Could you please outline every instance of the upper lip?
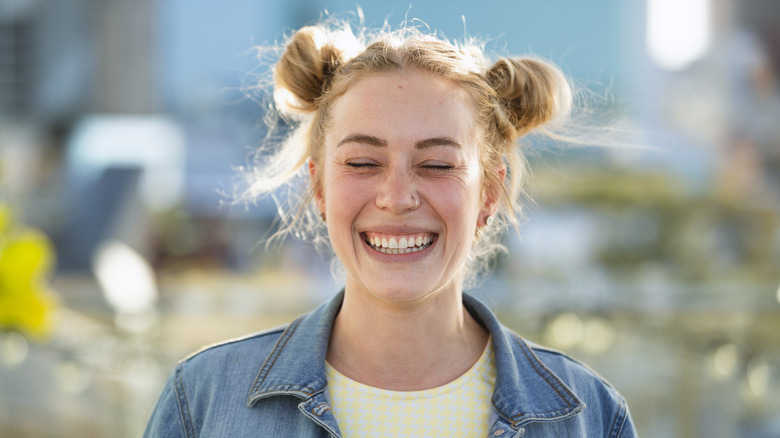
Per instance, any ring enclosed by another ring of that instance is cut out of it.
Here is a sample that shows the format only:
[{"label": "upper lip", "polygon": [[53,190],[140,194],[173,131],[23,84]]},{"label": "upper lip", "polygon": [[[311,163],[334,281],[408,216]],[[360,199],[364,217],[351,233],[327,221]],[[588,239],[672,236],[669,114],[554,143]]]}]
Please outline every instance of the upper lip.
[{"label": "upper lip", "polygon": [[439,234],[434,232],[429,231],[411,230],[407,230],[402,231],[374,230],[365,230],[359,233],[361,237],[365,240],[369,235],[389,238],[393,237],[397,238],[415,236],[427,236],[434,237]]},{"label": "upper lip", "polygon": [[437,234],[435,232],[417,227],[414,227],[406,225],[400,225],[398,226],[379,226],[375,228],[369,228],[367,227],[362,230],[361,233],[371,233],[393,235],[425,234]]}]

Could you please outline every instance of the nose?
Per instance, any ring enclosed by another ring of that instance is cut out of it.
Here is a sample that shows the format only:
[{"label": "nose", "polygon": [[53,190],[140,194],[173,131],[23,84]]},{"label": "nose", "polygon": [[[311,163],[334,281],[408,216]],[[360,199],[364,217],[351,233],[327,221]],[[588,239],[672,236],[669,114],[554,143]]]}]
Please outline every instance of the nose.
[{"label": "nose", "polygon": [[390,169],[385,173],[379,186],[376,198],[376,204],[378,208],[387,210],[396,213],[403,213],[415,209],[419,204],[419,196],[415,192],[415,187],[414,176],[410,170],[401,168]]}]

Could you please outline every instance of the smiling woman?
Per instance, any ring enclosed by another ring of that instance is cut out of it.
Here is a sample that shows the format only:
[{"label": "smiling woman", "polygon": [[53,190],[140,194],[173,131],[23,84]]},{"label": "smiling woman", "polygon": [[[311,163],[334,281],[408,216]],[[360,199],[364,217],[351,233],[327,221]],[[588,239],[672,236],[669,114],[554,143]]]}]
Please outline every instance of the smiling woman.
[{"label": "smiling woman", "polygon": [[[428,74],[411,71],[400,75],[379,74],[359,80],[331,107],[330,128],[325,135],[322,157],[310,163],[311,175],[320,188],[314,195],[318,209],[326,214],[328,233],[334,250],[347,272],[347,288],[390,300],[418,299],[461,283],[462,266],[468,255],[476,230],[495,209],[494,195],[484,197],[473,119],[473,110],[455,84]],[[398,254],[377,251],[365,242],[369,235],[387,240],[389,249],[401,242],[420,236],[431,243],[420,251]],[[405,281],[393,281],[400,275]]]},{"label": "smiling woman", "polygon": [[357,38],[348,30],[333,31],[324,26],[302,28],[292,36],[274,70],[276,104],[282,116],[295,116],[299,126],[256,175],[252,196],[271,192],[298,175],[308,183],[295,214],[284,214],[282,232],[324,233],[346,273],[344,289],[334,299],[287,326],[205,349],[178,364],[147,426],[146,436],[449,436],[605,436],[635,436],[625,400],[613,387],[582,365],[564,355],[530,343],[501,325],[486,306],[464,292],[464,281],[495,252],[498,232],[518,219],[524,169],[518,138],[534,130],[543,130],[569,113],[571,90],[556,67],[531,58],[502,58],[490,64],[476,47],[461,47],[410,28]]}]

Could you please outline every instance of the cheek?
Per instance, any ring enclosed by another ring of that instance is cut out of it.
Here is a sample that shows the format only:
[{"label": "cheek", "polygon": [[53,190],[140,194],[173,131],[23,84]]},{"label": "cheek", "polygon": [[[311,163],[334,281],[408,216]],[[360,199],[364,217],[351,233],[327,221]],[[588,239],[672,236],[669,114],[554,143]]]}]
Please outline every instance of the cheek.
[{"label": "cheek", "polygon": [[[454,226],[466,228],[476,227],[476,221],[481,205],[481,191],[478,178],[473,180],[462,181],[452,184],[442,184],[432,187],[427,197],[428,201],[445,221],[450,223]],[[470,232],[464,229],[464,235]]]},{"label": "cheek", "polygon": [[323,181],[322,191],[323,207],[327,213],[329,218],[344,220],[353,219],[359,210],[365,203],[370,194],[370,188],[368,184],[362,183],[357,183],[351,179],[339,176]]},{"label": "cheek", "polygon": [[433,187],[436,193],[436,197],[441,199],[460,211],[460,216],[464,216],[464,214],[478,208],[484,192],[483,188],[481,171],[477,165],[473,165],[455,178],[438,181],[434,181]]}]

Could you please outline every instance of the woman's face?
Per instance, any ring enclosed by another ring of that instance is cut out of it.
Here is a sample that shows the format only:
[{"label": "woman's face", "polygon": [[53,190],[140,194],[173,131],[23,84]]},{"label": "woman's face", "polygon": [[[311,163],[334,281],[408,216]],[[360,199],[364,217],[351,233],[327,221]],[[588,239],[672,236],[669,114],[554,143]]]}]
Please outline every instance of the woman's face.
[{"label": "woman's face", "polygon": [[482,174],[478,159],[477,132],[472,108],[463,91],[453,83],[421,73],[375,75],[358,80],[331,108],[331,119],[326,132],[322,161],[311,165],[312,177],[320,177],[321,191],[315,195],[318,206],[326,215],[328,231],[334,250],[347,271],[346,286],[348,293],[359,292],[386,302],[412,302],[445,291],[460,291],[463,268],[478,225],[482,225],[492,210],[492,203],[483,189]]}]

